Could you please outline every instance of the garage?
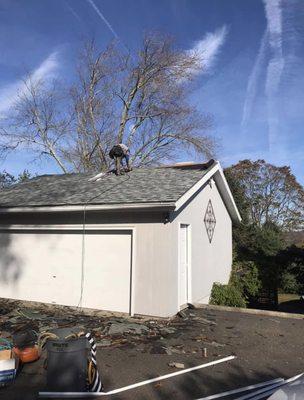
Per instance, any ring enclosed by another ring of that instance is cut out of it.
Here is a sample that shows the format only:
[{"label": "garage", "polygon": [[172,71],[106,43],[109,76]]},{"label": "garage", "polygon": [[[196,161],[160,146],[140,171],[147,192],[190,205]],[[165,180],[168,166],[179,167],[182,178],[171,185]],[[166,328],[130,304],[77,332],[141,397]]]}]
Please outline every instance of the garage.
[{"label": "garage", "polygon": [[77,306],[130,313],[131,283],[132,230],[88,230],[84,236],[81,230],[74,231],[68,230],[32,230],[1,232],[0,237],[0,246],[1,296],[11,298],[72,306]]},{"label": "garage", "polygon": [[170,317],[189,303],[208,303],[214,282],[228,283],[232,261],[232,223],[239,223],[241,219],[219,162],[211,161],[201,164],[188,163],[156,168],[136,168],[126,175],[81,173],[45,175],[0,190],[0,297],[65,305],[156,317]]}]

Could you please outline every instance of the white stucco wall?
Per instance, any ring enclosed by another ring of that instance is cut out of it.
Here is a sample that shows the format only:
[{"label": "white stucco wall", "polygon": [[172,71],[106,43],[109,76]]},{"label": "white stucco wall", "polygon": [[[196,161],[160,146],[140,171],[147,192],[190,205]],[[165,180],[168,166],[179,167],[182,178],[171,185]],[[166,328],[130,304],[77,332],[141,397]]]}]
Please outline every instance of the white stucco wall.
[{"label": "white stucco wall", "polygon": [[[214,181],[211,187],[208,183],[205,186],[180,213],[176,215],[173,222],[175,235],[175,244],[178,240],[179,228],[180,223],[189,224],[191,231],[191,297],[192,302],[208,303],[212,287],[214,282],[227,283],[230,275],[232,260],[232,224],[231,219],[216,186]],[[209,200],[211,200],[216,220],[216,224],[213,238],[210,244],[204,222],[204,218]],[[176,259],[178,259],[178,251],[176,251]]]},{"label": "white stucco wall", "polygon": [[[191,224],[191,282],[192,302],[208,303],[213,282],[218,281],[224,283],[228,282],[232,258],[232,226],[230,217],[214,182],[212,188],[207,184],[187,205],[181,212],[171,214],[171,222],[165,223],[165,214],[144,212],[123,213],[87,213],[87,225],[93,225],[102,229],[112,229],[128,228],[133,229],[133,244],[132,291],[133,313],[138,314],[166,317],[174,315],[178,310],[179,306],[178,293],[178,239],[180,223]],[[73,225],[81,227],[83,214],[79,213],[62,214],[26,215],[21,214],[9,217],[1,216],[1,224],[6,225],[18,224],[22,226],[49,227],[56,225],[59,230]],[[0,245],[0,281],[4,275],[8,276],[6,268],[10,268],[13,274],[14,268],[18,268],[19,287],[22,286],[22,261],[18,255],[18,265],[14,265],[14,249],[16,245],[16,236],[10,236],[9,232],[2,231],[2,241]],[[209,199],[211,199],[217,221],[212,243],[209,242],[204,223],[204,217]],[[36,235],[32,235],[31,241],[24,252],[34,252],[40,232]],[[76,254],[80,257],[79,248],[81,244],[75,241]],[[6,257],[5,263],[1,263],[1,257]],[[79,269],[75,273],[79,277]],[[8,281],[0,283],[8,285]],[[97,251],[96,257],[101,257]]]},{"label": "white stucco wall", "polygon": [[[153,213],[134,213],[127,215],[125,213],[103,214],[95,212],[87,214],[87,229],[94,224],[95,229],[133,229],[133,261],[132,270],[133,278],[132,297],[134,314],[138,314],[167,317],[176,313],[177,296],[175,284],[176,278],[176,267],[173,260],[173,256],[176,250],[172,241],[172,225],[164,223],[165,215]],[[37,263],[41,263],[41,274],[43,274],[43,259],[49,255],[39,253],[39,239],[42,235],[46,236],[45,232],[40,234],[38,229],[42,227],[46,229],[56,227],[56,231],[59,235],[61,229],[65,230],[72,226],[77,226],[81,227],[82,215],[74,213],[69,215],[60,214],[30,215],[18,215],[8,218],[2,218],[2,224],[11,226],[17,224],[23,228],[33,227],[34,231],[27,236],[27,244],[22,251],[23,256],[20,258],[18,231],[1,231],[0,225],[0,296],[5,297],[39,301],[38,293],[32,292],[29,283],[32,279],[40,282],[36,275],[37,267],[33,268],[33,273],[23,270],[29,266],[23,262],[32,252],[37,252]],[[74,251],[65,256],[69,259],[69,265],[75,265],[74,283],[67,286],[67,290],[62,295],[60,304],[77,305],[79,294],[73,292],[73,297],[69,292],[68,288],[76,288],[80,286],[81,235],[72,235],[70,240],[74,240]],[[52,293],[41,296],[41,301],[52,302]],[[102,259],[101,252],[96,250],[96,259]],[[54,238],[56,234],[49,237]],[[18,296],[16,291],[18,286]],[[88,286],[87,291],[91,290]]]}]

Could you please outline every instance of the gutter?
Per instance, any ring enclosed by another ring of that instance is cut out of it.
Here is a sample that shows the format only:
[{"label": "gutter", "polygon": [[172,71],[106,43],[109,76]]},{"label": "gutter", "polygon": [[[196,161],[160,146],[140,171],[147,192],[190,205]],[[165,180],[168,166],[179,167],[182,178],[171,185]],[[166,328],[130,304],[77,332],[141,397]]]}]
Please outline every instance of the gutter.
[{"label": "gutter", "polygon": [[[161,203],[142,203],[120,204],[116,204],[108,205],[110,204],[100,205],[85,205],[86,211],[138,211],[144,210],[155,211],[172,211],[176,208],[176,204],[173,202]],[[41,213],[48,212],[46,213],[59,212],[80,212],[84,210],[84,205],[60,205],[56,206],[39,206],[17,207],[6,207],[0,208],[0,214],[13,213]]]}]

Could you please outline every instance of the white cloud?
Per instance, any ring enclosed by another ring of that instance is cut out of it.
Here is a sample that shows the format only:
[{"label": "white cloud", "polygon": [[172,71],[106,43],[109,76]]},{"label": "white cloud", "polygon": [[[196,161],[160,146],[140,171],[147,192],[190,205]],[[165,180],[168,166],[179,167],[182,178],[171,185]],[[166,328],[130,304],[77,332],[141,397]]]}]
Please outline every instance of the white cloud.
[{"label": "white cloud", "polygon": [[206,73],[205,74],[211,73],[216,63],[217,59],[222,47],[225,42],[228,32],[227,26],[225,25],[213,32],[208,32],[203,39],[200,40],[195,43],[192,49],[188,50],[188,53],[194,55],[198,56],[201,69],[192,71],[196,74]]},{"label": "white cloud", "polygon": [[51,53],[31,74],[31,79],[35,81],[43,78],[46,79],[51,79],[55,77],[56,75],[55,71],[58,69],[59,65],[58,56],[58,52],[54,51],[56,52]]},{"label": "white cloud", "polygon": [[[22,95],[22,93],[26,93],[26,85],[22,79],[20,79],[6,86],[0,90],[0,118],[4,118],[9,110],[18,99],[18,96]],[[52,52],[36,69],[31,72],[28,79],[34,82],[43,79],[47,81],[54,78],[56,75],[56,71],[59,67],[58,56],[58,52]]]}]

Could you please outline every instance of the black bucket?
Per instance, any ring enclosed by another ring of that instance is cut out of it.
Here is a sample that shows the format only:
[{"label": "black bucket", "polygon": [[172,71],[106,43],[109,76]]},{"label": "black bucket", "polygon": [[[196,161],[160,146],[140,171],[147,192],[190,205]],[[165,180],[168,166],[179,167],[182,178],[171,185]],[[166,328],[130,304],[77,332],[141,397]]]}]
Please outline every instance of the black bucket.
[{"label": "black bucket", "polygon": [[87,391],[87,379],[88,357],[88,340],[84,337],[73,339],[48,340],[46,347],[47,351],[47,391],[62,392],[83,392]]}]

